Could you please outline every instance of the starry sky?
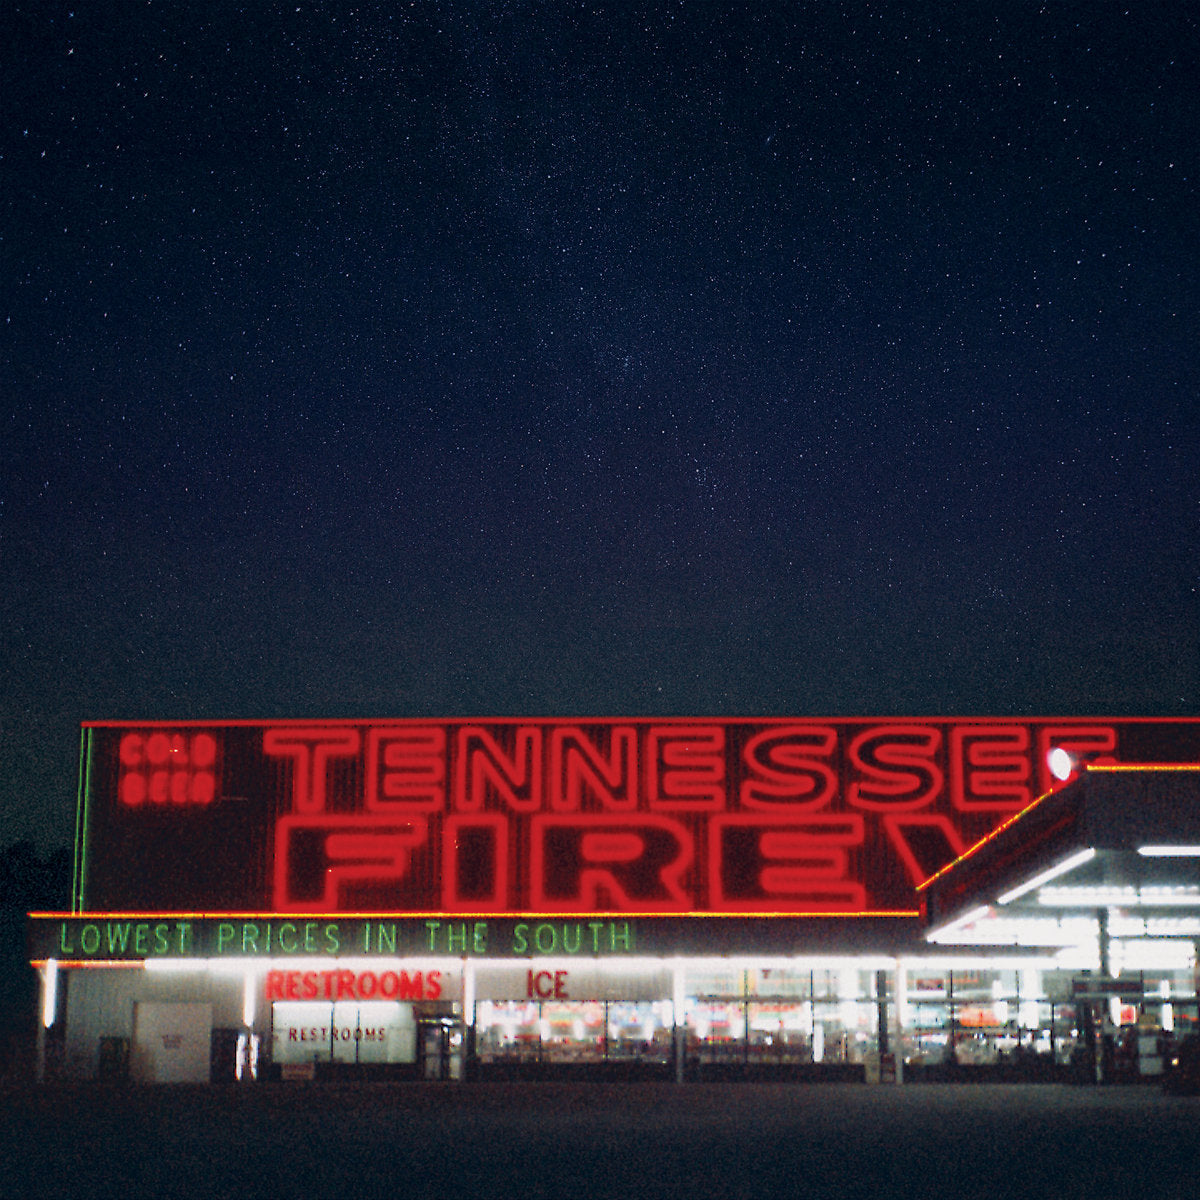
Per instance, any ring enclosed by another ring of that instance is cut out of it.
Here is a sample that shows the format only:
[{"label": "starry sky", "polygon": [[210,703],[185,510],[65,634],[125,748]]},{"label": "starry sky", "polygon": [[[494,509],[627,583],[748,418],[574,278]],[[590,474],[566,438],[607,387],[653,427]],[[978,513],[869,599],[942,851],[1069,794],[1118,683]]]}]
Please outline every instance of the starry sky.
[{"label": "starry sky", "polygon": [[98,718],[560,714],[1195,714],[1200,711],[1200,15],[1191,3],[528,3],[8,2],[0,18],[0,843],[28,836],[46,848],[71,838],[80,720]]}]

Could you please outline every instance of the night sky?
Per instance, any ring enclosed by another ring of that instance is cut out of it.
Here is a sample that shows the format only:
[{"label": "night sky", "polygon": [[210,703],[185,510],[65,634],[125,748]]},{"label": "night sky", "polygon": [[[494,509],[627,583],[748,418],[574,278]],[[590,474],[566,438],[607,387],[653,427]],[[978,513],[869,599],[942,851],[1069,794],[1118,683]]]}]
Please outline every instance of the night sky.
[{"label": "night sky", "polygon": [[1194,4],[515,3],[10,3],[0,18],[0,842],[70,840],[81,719],[520,714],[1195,714],[1200,712],[1200,16]]}]

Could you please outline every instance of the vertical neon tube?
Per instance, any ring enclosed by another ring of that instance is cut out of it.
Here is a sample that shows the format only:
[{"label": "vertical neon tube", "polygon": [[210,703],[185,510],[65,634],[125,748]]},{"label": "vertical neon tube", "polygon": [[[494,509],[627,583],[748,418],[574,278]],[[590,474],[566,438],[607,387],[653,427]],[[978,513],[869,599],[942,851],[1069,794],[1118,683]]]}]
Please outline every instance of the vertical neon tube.
[{"label": "vertical neon tube", "polygon": [[42,1025],[45,1030],[51,1028],[55,1022],[57,1005],[57,998],[58,962],[54,959],[49,959],[44,966],[42,980],[43,995],[42,1000]]},{"label": "vertical neon tube", "polygon": [[474,1026],[475,1022],[476,992],[476,977],[474,963],[470,958],[463,960],[463,977],[462,986],[464,1023],[468,1027]]},{"label": "vertical neon tube", "polygon": [[244,977],[243,1000],[243,1024],[248,1028],[253,1028],[256,1012],[257,988],[257,974],[252,968],[247,970]]}]

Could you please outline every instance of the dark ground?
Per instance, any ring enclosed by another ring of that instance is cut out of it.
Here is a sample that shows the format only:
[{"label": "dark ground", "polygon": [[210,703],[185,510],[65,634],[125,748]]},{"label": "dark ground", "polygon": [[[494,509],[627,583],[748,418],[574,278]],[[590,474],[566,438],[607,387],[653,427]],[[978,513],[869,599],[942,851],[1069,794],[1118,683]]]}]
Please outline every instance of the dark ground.
[{"label": "dark ground", "polygon": [[189,1088],[10,1090],[0,1100],[1,1196],[362,1197],[673,1197],[938,1198],[1053,1197],[1058,1200],[1189,1198],[1200,1196],[1200,1099],[1167,1097],[1148,1087],[1104,1088],[1022,1085],[868,1087],[851,1085],[421,1085],[295,1086],[225,1090]]}]

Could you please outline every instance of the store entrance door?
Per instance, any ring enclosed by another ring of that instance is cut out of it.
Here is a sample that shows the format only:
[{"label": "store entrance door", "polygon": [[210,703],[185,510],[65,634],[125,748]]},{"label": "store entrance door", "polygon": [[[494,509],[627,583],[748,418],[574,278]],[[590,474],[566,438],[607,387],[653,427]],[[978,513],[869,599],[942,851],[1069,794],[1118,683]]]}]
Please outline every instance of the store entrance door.
[{"label": "store entrance door", "polygon": [[463,1033],[461,1023],[456,1020],[444,1018],[418,1020],[418,1044],[420,1077],[426,1080],[458,1080],[462,1079]]}]

